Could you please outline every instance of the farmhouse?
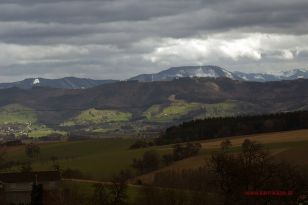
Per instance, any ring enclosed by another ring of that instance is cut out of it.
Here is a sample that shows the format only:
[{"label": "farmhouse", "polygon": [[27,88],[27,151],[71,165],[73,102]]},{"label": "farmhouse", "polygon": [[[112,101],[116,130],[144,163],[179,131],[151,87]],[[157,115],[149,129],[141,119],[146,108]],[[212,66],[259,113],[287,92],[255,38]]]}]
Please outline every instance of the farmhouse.
[{"label": "farmhouse", "polygon": [[60,173],[56,171],[48,171],[46,172],[42,172],[20,173],[6,173],[0,174],[0,204],[21,205],[25,205],[30,204],[31,200],[31,196],[32,188],[33,184],[38,184],[42,185],[43,191],[43,200],[45,201],[52,193],[57,191],[60,185],[60,179],[61,181]]}]

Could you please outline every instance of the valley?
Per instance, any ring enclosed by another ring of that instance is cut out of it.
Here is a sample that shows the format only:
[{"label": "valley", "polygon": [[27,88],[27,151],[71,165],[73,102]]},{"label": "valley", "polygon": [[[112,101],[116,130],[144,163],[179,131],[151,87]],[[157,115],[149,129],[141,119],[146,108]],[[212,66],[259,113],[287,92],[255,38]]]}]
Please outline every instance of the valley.
[{"label": "valley", "polygon": [[157,0],[153,1],[137,0],[0,0],[0,205],[308,205],[308,0],[188,0]]},{"label": "valley", "polygon": [[[282,161],[288,166],[297,166],[302,174],[308,170],[308,162],[305,157],[308,145],[307,111],[308,98],[306,94],[308,87],[308,80],[302,79],[291,81],[267,82],[248,82],[223,78],[186,77],[173,80],[154,82],[125,81],[106,84],[86,89],[66,89],[39,87],[28,89],[11,88],[0,90],[0,127],[0,135],[1,141],[0,154],[3,158],[0,173],[28,173],[55,170],[62,175],[61,191],[69,190],[78,195],[81,202],[91,201],[98,189],[102,188],[110,191],[119,185],[113,180],[121,180],[123,176],[127,203],[132,204],[139,200],[148,186],[156,194],[165,194],[164,190],[171,190],[177,195],[188,190],[193,194],[197,193],[194,187],[189,188],[185,186],[203,186],[197,179],[204,180],[203,175],[209,175],[208,179],[215,179],[208,166],[217,153],[227,157],[237,156],[243,153],[243,145],[247,143],[257,147],[256,152],[263,153],[263,147],[273,164]],[[207,196],[210,192],[206,190],[207,200],[215,200],[220,198],[217,191],[213,196]],[[221,145],[227,141],[229,144],[226,152]],[[188,181],[184,181],[188,177],[193,177]],[[185,196],[190,200],[192,196]],[[215,190],[220,188],[215,185]]]},{"label": "valley", "polygon": [[[35,137],[46,136],[54,134],[79,133],[86,133],[96,136],[100,134],[107,135],[111,133],[121,133],[144,134],[157,132],[169,126],[185,121],[207,118],[270,113],[306,110],[308,98],[305,92],[308,88],[308,80],[301,79],[293,81],[285,81],[261,83],[240,81],[223,78],[181,78],[172,81],[148,82],[127,81],[103,85],[87,89],[71,90],[38,87],[30,90],[25,90],[14,88],[0,90],[0,112],[1,118],[0,122],[2,134],[8,133],[8,127],[16,126],[12,134],[16,135],[33,133],[28,136]],[[26,127],[31,124],[31,131]]]}]

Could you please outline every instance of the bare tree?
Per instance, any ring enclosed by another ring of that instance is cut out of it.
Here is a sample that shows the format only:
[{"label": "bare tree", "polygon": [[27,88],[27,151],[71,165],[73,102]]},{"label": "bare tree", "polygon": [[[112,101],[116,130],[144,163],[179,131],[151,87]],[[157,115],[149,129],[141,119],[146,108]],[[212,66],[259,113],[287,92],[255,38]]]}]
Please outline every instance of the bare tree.
[{"label": "bare tree", "polygon": [[232,144],[230,140],[228,139],[226,139],[222,141],[220,145],[221,149],[223,150],[227,150],[231,148],[232,146]]},{"label": "bare tree", "polygon": [[3,167],[5,163],[6,149],[6,147],[1,145],[0,146],[0,169],[3,168]]},{"label": "bare tree", "polygon": [[161,158],[158,152],[156,151],[146,151],[143,155],[142,159],[134,159],[131,166],[135,169],[136,169],[139,174],[141,174],[155,170],[159,168],[161,162]]},{"label": "bare tree", "polygon": [[128,181],[127,175],[123,172],[122,171],[119,175],[119,176],[114,177],[112,181],[111,192],[111,205],[122,205],[126,204],[127,194],[127,179]]},{"label": "bare tree", "polygon": [[30,143],[31,144],[27,144],[25,147],[25,153],[29,158],[34,159],[32,158],[37,158],[39,156],[40,152],[40,148],[38,144]]},{"label": "bare tree", "polygon": [[[222,151],[216,153],[212,155],[209,164],[211,171],[215,174],[221,193],[224,198],[224,204],[227,205],[238,204],[236,205],[247,204],[287,204],[295,200],[296,193],[304,186],[302,178],[296,168],[290,165],[273,160],[269,152],[260,144],[246,139],[242,145],[241,152],[236,154]],[[294,196],[288,197],[257,197],[257,198],[245,196],[244,192],[251,191],[263,191],[266,190],[290,190],[294,191]]]},{"label": "bare tree", "polygon": [[93,197],[92,202],[93,205],[110,205],[110,196],[106,187],[101,183],[98,183],[94,185],[95,188]]}]

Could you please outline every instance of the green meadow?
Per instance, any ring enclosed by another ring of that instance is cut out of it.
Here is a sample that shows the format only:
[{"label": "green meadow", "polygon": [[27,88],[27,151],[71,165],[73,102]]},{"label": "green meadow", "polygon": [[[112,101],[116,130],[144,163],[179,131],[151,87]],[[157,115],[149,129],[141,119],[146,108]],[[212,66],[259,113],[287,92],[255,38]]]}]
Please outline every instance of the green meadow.
[{"label": "green meadow", "polygon": [[[33,161],[33,168],[36,170],[51,170],[53,163],[52,158],[56,158],[59,164],[61,169],[71,168],[80,170],[87,178],[98,180],[108,180],[122,170],[130,168],[131,163],[134,158],[140,158],[146,150],[156,150],[161,154],[170,153],[172,145],[161,146],[132,150],[128,148],[135,142],[135,139],[125,138],[116,138],[114,139],[103,139],[79,141],[75,141],[51,143],[40,144],[41,152],[38,158]],[[302,159],[302,155],[306,150],[308,143],[308,130],[301,130],[288,132],[273,133],[235,137],[230,138],[233,145],[232,151],[237,151],[244,139],[249,138],[263,144],[272,152],[276,155],[294,162],[298,159]],[[211,153],[219,148],[222,139],[200,141],[202,148],[200,155],[196,158],[188,159],[176,163],[169,168],[177,167],[177,164],[185,164],[184,168],[199,166],[204,164],[205,160]],[[24,150],[24,146],[20,146],[6,152],[8,160],[25,162],[29,160],[26,156]],[[308,161],[306,159],[305,163],[300,163],[308,165]],[[20,167],[15,167],[14,170],[20,169]]]},{"label": "green meadow", "polygon": [[[57,158],[57,161],[62,169],[70,168],[79,170],[89,178],[98,180],[105,179],[109,179],[118,173],[123,169],[129,169],[133,158],[140,158],[146,150],[156,150],[161,153],[165,153],[169,151],[165,146],[142,149],[132,150],[129,149],[130,145],[136,140],[132,139],[101,139],[99,140],[93,140],[55,143],[41,144],[41,152],[38,158],[33,161],[33,168],[36,170],[51,170],[53,163],[52,158]],[[29,160],[26,156],[24,150],[24,146],[21,146],[7,153],[8,160],[21,161],[25,162]],[[14,169],[19,169],[19,167],[15,167]]]},{"label": "green meadow", "polygon": [[142,114],[150,121],[161,122],[166,122],[178,119],[187,115],[191,112],[199,110],[199,115],[195,118],[216,117],[221,117],[230,116],[236,114],[237,106],[236,102],[231,101],[227,101],[223,103],[207,104],[192,102],[187,102],[183,100],[173,100],[168,106],[158,105],[153,105]]},{"label": "green meadow", "polygon": [[30,122],[32,123],[36,123],[37,121],[37,117],[34,111],[30,108],[17,104],[9,104],[11,105],[4,106],[0,108],[0,124],[5,124],[16,123],[25,124]]},{"label": "green meadow", "polygon": [[116,122],[125,122],[130,120],[132,116],[132,114],[127,112],[122,112],[115,110],[98,110],[93,108],[83,111],[75,117],[67,121],[62,124],[64,126],[72,126],[77,125],[94,124],[105,123]]},{"label": "green meadow", "polygon": [[53,133],[66,134],[65,132],[60,131],[52,129],[46,126],[39,123],[38,120],[37,116],[34,110],[28,107],[18,104],[9,104],[0,108],[0,127],[4,129],[8,127],[10,127],[12,133],[18,136],[22,133],[24,134],[26,133],[31,137],[35,138],[39,137],[46,136]]},{"label": "green meadow", "polygon": [[[237,102],[227,101],[222,103],[210,104],[205,104],[194,102],[188,102],[176,99],[174,95],[169,96],[169,103],[164,105],[160,104],[150,106],[147,110],[143,112],[144,119],[137,125],[130,123],[134,130],[140,130],[144,129],[144,125],[149,122],[160,122],[158,123],[170,122],[184,118],[188,116],[197,118],[201,118],[218,116],[220,117],[232,115],[237,111]],[[32,109],[19,104],[9,104],[11,105],[4,106],[0,108],[0,127],[3,131],[8,127],[14,127],[12,133],[16,135],[27,134],[31,137],[36,138],[56,133],[64,135],[67,133],[60,130],[55,130],[47,126],[40,123],[36,112]],[[133,114],[128,112],[124,112],[117,110],[100,110],[93,108],[81,111],[79,114],[69,119],[63,119],[62,128],[58,128],[64,130],[64,127],[82,126],[85,131],[97,133],[106,133],[115,132],[118,130],[122,130],[121,126],[131,122]]]},{"label": "green meadow", "polygon": [[[90,201],[92,199],[95,188],[95,184],[97,183],[91,182],[92,181],[87,182],[73,181],[67,180],[62,182],[62,187],[65,188],[70,188],[70,189],[75,191],[79,196],[83,196],[83,197],[86,201]],[[133,204],[138,198],[140,194],[140,191],[141,187],[129,185],[127,188],[127,197],[128,197],[126,201],[129,204]],[[109,188],[111,187],[106,186]]]}]

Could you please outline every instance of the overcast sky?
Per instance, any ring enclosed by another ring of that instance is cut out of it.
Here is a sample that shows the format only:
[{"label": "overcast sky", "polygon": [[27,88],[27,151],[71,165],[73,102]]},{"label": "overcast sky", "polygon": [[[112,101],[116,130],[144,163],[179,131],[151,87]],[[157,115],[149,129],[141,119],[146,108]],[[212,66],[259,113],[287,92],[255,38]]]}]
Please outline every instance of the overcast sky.
[{"label": "overcast sky", "polygon": [[0,0],[0,82],[6,82],[20,80],[29,77],[39,77],[55,78],[67,76],[87,77],[97,79],[124,79],[142,73],[151,73],[160,71],[170,67],[186,65],[217,65],[232,71],[237,70],[248,72],[272,72],[297,68],[308,68],[308,0],[302,0],[78,0]]}]

